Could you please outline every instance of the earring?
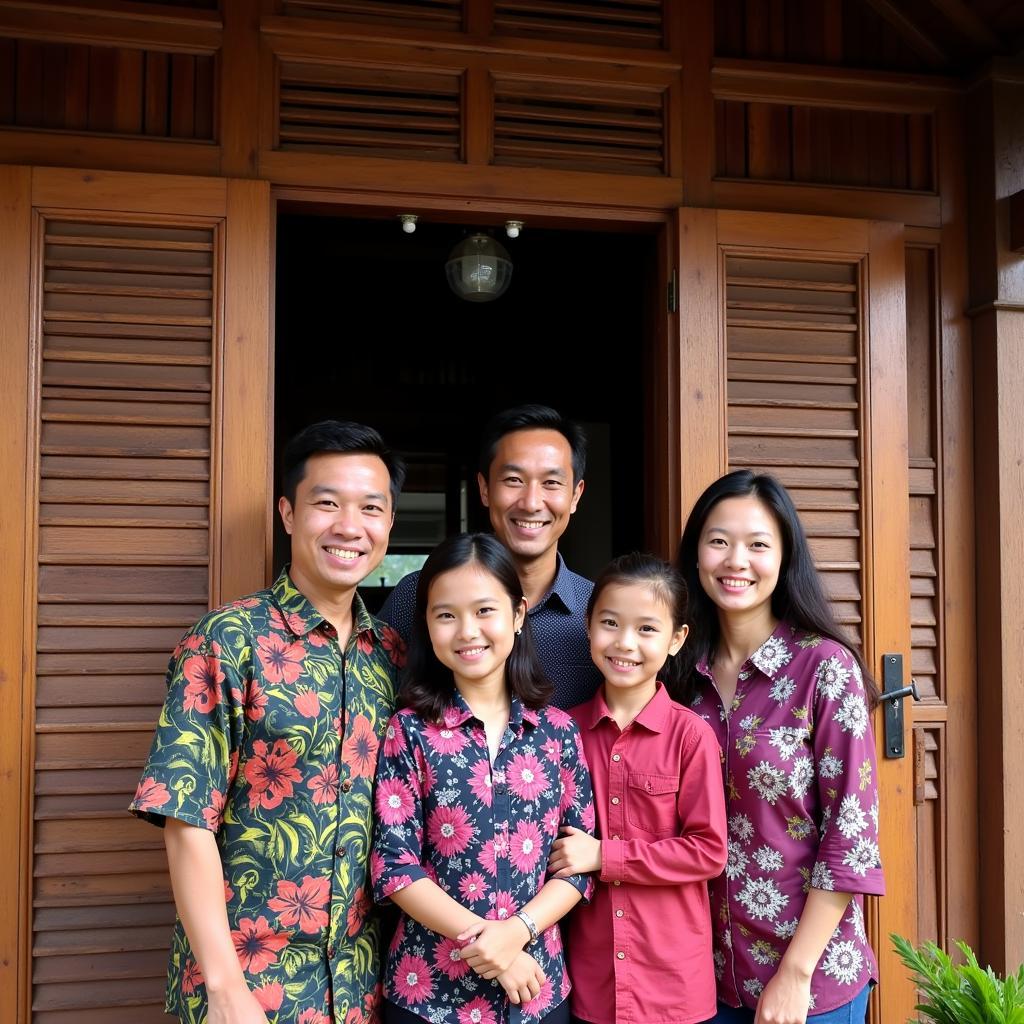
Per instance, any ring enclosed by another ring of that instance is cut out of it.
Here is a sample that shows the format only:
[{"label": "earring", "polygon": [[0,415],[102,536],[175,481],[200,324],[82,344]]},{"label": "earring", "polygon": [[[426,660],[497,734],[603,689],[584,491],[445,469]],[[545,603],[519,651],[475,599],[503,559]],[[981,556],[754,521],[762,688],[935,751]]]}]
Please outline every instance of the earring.
[{"label": "earring", "polygon": [[515,635],[518,636],[522,634],[522,627],[520,627],[515,630]]}]

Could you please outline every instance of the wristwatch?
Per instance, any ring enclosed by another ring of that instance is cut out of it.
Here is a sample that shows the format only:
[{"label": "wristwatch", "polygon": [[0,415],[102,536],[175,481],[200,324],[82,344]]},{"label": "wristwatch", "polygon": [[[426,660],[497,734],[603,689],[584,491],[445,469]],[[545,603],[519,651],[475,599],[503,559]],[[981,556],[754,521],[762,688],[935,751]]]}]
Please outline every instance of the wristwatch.
[{"label": "wristwatch", "polygon": [[535,922],[529,914],[521,910],[514,915],[522,921],[529,931],[530,937],[528,945],[532,945],[538,940],[539,934],[537,926]]}]

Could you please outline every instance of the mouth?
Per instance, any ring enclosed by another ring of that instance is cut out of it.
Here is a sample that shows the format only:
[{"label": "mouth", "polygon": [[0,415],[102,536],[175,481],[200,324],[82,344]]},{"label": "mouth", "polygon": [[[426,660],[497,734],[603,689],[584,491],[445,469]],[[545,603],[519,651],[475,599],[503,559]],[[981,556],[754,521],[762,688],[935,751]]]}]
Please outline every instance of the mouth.
[{"label": "mouth", "polygon": [[726,589],[740,591],[753,586],[755,581],[749,579],[737,577],[718,577],[718,583]]},{"label": "mouth", "polygon": [[613,657],[608,657],[607,660],[611,665],[620,671],[626,672],[631,671],[639,667],[641,662],[625,659]]},{"label": "mouth", "polygon": [[458,649],[455,652],[458,657],[464,660],[475,660],[482,656],[489,648],[486,646],[477,646]]},{"label": "mouth", "polygon": [[513,525],[522,530],[529,532],[538,531],[548,525],[550,521],[544,520],[511,519]]},{"label": "mouth", "polygon": [[324,546],[323,550],[333,557],[343,561],[353,561],[361,557],[362,553],[361,551],[344,548],[329,546]]}]

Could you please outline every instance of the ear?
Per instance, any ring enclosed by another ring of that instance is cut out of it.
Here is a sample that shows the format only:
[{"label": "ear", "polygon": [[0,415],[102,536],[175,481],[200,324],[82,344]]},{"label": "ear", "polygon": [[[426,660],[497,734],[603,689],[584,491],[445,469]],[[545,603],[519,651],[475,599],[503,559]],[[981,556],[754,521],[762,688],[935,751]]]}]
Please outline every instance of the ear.
[{"label": "ear", "polygon": [[570,515],[576,512],[578,504],[585,488],[585,482],[582,478],[574,487],[573,495],[570,507]]},{"label": "ear", "polygon": [[293,531],[293,520],[294,514],[292,505],[284,495],[279,498],[278,509],[282,522],[284,528],[287,534],[291,535]]},{"label": "ear", "polygon": [[514,628],[517,633],[522,629],[528,608],[527,600],[523,597],[515,608],[514,615]]},{"label": "ear", "polygon": [[482,473],[478,472],[477,475],[477,479],[481,503],[485,508],[489,507],[488,494],[488,486],[487,481]]},{"label": "ear", "polygon": [[689,626],[684,624],[674,633],[669,648],[669,654],[673,655],[677,654],[684,644],[689,632]]}]

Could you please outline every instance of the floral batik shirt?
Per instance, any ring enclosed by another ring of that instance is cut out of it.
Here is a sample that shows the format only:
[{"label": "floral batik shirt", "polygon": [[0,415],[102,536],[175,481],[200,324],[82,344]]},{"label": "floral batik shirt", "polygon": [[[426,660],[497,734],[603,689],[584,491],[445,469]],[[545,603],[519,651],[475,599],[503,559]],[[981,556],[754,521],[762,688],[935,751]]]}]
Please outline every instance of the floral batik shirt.
[{"label": "floral batik shirt", "polygon": [[[353,632],[343,648],[333,628],[295,587],[285,570],[271,588],[207,614],[181,640],[169,663],[166,698],[145,769],[130,810],[160,826],[168,816],[215,833],[224,869],[224,894],[231,933],[246,981],[273,1024],[362,1024],[377,1017],[378,928],[368,887],[367,866],[372,827],[372,795],[378,749],[394,707],[395,679],[405,648],[395,632],[369,615],[357,595],[353,601]],[[189,1024],[202,1024],[208,1013],[203,978],[179,920],[172,937],[165,1009]]]},{"label": "floral batik shirt", "polygon": [[810,887],[854,894],[840,924],[826,946],[811,981],[811,1012],[823,1013],[851,1001],[878,972],[864,929],[863,894],[884,894],[878,843],[878,799],[875,753],[863,681],[857,663],[845,646],[782,623],[741,668],[732,705],[725,710],[707,663],[697,666],[702,685],[693,706],[714,728],[722,748],[728,824],[728,862],[724,873],[710,884],[718,997],[724,1004],[754,1008],[763,987],[774,974],[799,921]]},{"label": "floral batik shirt", "polygon": [[[505,919],[527,904],[545,884],[550,847],[564,825],[594,833],[595,815],[590,779],[577,726],[567,712],[551,706],[532,711],[513,698],[509,722],[492,767],[483,726],[457,692],[439,723],[428,723],[408,708],[392,718],[378,765],[376,800],[377,820],[371,866],[375,897],[381,901],[420,878],[429,877],[459,903],[487,919]],[[570,990],[557,922],[525,950],[536,959],[546,978],[539,995],[521,1006],[510,1004],[500,983],[481,979],[459,956],[459,944],[430,930],[403,914],[390,950],[385,974],[385,994],[390,1001],[436,1024],[509,1024],[541,1018],[565,1000]],[[589,900],[594,885],[589,875],[574,875],[564,879]]]}]

